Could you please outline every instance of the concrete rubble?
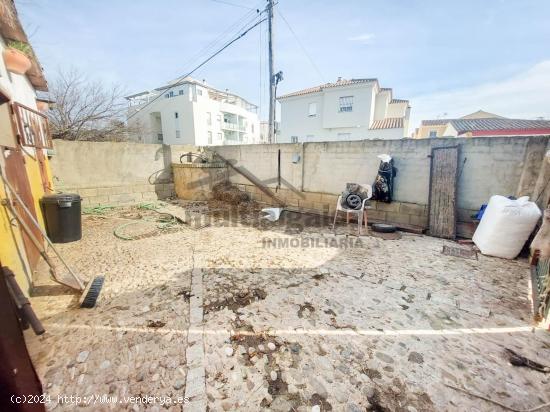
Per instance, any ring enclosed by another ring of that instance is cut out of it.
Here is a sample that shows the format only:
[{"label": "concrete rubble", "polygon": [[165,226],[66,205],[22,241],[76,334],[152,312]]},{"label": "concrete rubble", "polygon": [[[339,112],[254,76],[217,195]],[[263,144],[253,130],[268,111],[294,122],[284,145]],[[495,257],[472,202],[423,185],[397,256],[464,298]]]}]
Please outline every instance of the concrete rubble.
[{"label": "concrete rubble", "polygon": [[[508,261],[479,255],[478,260],[442,255],[442,246],[453,242],[405,233],[396,241],[364,235],[356,242],[354,224],[339,226],[336,235],[322,226],[289,231],[282,223],[242,224],[217,222],[198,231],[184,226],[155,236],[125,242],[111,234],[121,221],[111,217],[86,216],[82,241],[59,246],[63,253],[85,279],[105,274],[106,282],[98,306],[91,310],[76,309],[71,295],[32,297],[32,303],[48,332],[43,336],[26,335],[32,357],[47,394],[87,394],[179,396],[190,395],[194,407],[125,404],[81,405],[80,410],[201,410],[344,411],[389,410],[393,411],[500,410],[498,406],[453,389],[449,385],[480,394],[516,409],[529,409],[549,401],[550,376],[533,370],[511,366],[504,353],[506,347],[542,363],[550,357],[550,334],[532,326],[528,294],[529,268],[525,260]],[[74,405],[51,403],[49,409],[74,410]],[[295,248],[284,239],[300,239]],[[336,238],[341,248],[323,240]]]}]

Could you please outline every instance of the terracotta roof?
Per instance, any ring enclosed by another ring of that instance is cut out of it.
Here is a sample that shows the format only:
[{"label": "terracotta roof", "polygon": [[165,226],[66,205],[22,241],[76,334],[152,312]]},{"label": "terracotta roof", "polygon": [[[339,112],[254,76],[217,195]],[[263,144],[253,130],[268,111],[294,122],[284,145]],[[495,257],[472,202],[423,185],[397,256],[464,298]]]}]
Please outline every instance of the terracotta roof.
[{"label": "terracotta roof", "polygon": [[[31,46],[19,19],[15,5],[13,0],[0,0],[0,35],[6,40],[12,40],[22,42]],[[32,64],[31,68],[26,73],[26,75],[33,86],[36,90],[47,91],[47,83],[41,66],[33,49],[32,52],[32,56],[29,56]]]},{"label": "terracotta roof", "polygon": [[349,80],[345,79],[340,79],[333,83],[328,83],[321,85],[301,90],[283,95],[278,97],[278,99],[282,99],[286,98],[320,92],[325,89],[352,85],[359,84],[371,83],[379,81],[375,78],[369,78],[371,79],[364,78],[366,79],[353,79]]},{"label": "terracotta roof", "polygon": [[505,117],[481,110],[477,111],[461,117],[459,118],[463,119],[470,119],[491,118],[505,118]]},{"label": "terracotta roof", "polygon": [[517,119],[495,118],[483,118],[479,119],[455,119],[450,122],[459,134],[465,132],[487,130],[517,130],[540,129],[550,129],[550,120],[533,120]]},{"label": "terracotta roof", "polygon": [[424,126],[432,126],[445,125],[455,119],[432,119],[430,120],[422,120],[421,125]]},{"label": "terracotta roof", "polygon": [[456,129],[459,134],[461,133],[477,131],[500,130],[518,130],[541,129],[550,128],[550,120],[509,119],[505,118],[490,118],[462,119],[445,119],[423,120],[422,123],[423,126],[434,126],[445,125],[449,123]]},{"label": "terracotta roof", "polygon": [[382,120],[378,120],[374,121],[370,128],[371,130],[384,129],[403,128],[403,119],[404,118],[401,117],[397,118],[387,118]]},{"label": "terracotta roof", "polygon": [[390,104],[397,103],[409,103],[409,100],[401,99],[393,99],[389,102]]}]

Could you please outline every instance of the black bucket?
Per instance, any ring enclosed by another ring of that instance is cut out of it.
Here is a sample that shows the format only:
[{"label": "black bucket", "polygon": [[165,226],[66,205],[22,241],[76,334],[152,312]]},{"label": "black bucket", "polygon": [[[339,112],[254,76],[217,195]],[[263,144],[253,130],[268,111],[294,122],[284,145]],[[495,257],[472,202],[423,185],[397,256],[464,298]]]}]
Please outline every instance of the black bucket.
[{"label": "black bucket", "polygon": [[53,243],[65,243],[80,240],[82,236],[81,213],[81,197],[77,194],[64,193],[44,196],[40,201],[41,206],[45,222],[47,235]]}]

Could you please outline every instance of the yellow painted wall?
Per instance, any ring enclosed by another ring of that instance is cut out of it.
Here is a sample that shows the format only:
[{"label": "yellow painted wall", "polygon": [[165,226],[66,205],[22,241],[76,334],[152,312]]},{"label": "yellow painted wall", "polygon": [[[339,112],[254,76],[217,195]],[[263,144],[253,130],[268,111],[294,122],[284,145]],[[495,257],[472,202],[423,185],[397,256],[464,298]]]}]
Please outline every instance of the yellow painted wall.
[{"label": "yellow painted wall", "polygon": [[[44,196],[44,190],[43,190],[41,174],[40,170],[39,163],[31,157],[25,154],[25,163],[27,174],[30,184],[31,188],[31,192],[34,200],[34,205],[37,215],[38,222],[40,223],[43,228],[45,227],[43,217],[41,211],[39,202],[40,198]],[[48,179],[50,183],[50,187],[52,187],[51,177],[51,173],[49,167],[49,163],[46,158],[46,166],[47,171]]]},{"label": "yellow painted wall", "polygon": [[[11,221],[12,216],[9,213],[6,207],[0,206],[0,260],[3,266],[9,267],[15,274],[17,282],[24,293],[28,294],[30,287],[31,274],[30,274],[23,241],[19,227],[16,223]],[[3,200],[6,196],[3,183],[0,187],[0,196]]]},{"label": "yellow painted wall", "polygon": [[446,128],[446,124],[443,125],[423,126],[422,125],[418,128],[418,132],[416,133],[415,138],[429,138],[430,131],[434,131],[433,130],[437,131],[437,137],[442,137]]},{"label": "yellow painted wall", "polygon": [[[9,267],[15,274],[19,285],[25,294],[28,294],[31,284],[32,274],[30,273],[23,242],[19,226],[13,221],[11,216],[6,208],[2,206],[0,209],[0,260],[4,266]],[[25,166],[32,193],[34,205],[37,215],[38,221],[44,229],[44,222],[40,207],[39,200],[44,194],[40,172],[39,163],[32,157],[25,153]],[[52,188],[51,172],[48,161],[46,159],[46,168],[50,185]],[[0,187],[0,198],[5,199],[6,195],[3,183]]]}]

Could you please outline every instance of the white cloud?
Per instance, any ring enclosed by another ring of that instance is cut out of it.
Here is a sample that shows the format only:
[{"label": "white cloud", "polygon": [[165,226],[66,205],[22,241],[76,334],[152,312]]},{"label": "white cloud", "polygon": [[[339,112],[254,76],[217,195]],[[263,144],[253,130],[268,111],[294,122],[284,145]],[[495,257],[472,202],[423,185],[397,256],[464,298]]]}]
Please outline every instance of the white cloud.
[{"label": "white cloud", "polygon": [[375,36],[373,33],[364,33],[359,35],[351,37],[346,40],[356,42],[363,44],[372,44],[373,41]]},{"label": "white cloud", "polygon": [[439,118],[437,117],[454,118],[471,113],[480,109],[510,118],[534,119],[541,116],[550,120],[550,60],[545,60],[524,71],[506,79],[460,89],[418,96],[410,99],[411,105],[410,133],[419,125],[421,120]]}]

